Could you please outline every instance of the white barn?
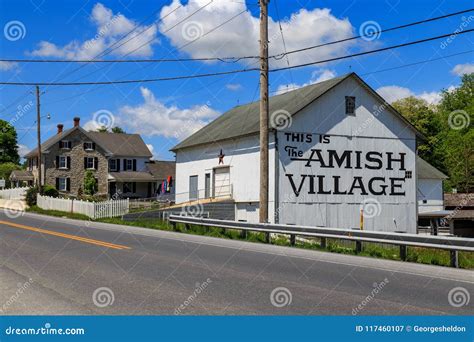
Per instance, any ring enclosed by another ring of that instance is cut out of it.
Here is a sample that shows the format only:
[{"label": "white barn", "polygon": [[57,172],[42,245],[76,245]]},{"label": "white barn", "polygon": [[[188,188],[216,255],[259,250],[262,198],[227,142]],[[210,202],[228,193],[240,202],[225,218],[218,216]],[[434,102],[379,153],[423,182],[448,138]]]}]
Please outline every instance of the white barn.
[{"label": "white barn", "polygon": [[[389,105],[355,73],[311,85],[270,98],[270,120],[271,124],[269,154],[269,221],[275,223],[344,228],[362,228],[369,230],[416,232],[418,213],[417,201],[426,205],[424,196],[428,196],[430,207],[425,205],[423,210],[436,210],[442,202],[442,173],[429,172],[431,165],[423,165],[427,180],[423,182],[422,197],[417,189],[422,176],[418,170],[421,158],[417,158],[417,140],[424,138],[411,124]],[[231,199],[235,204],[235,219],[258,223],[259,197],[259,102],[233,108],[171,149],[176,153],[176,203],[192,203],[196,200],[208,199],[212,200]]]}]

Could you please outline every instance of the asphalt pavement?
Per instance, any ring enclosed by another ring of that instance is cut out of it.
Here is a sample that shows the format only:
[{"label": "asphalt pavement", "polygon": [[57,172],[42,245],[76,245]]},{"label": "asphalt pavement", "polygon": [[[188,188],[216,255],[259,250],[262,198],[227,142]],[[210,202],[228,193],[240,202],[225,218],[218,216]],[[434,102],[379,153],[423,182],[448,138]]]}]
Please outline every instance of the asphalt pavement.
[{"label": "asphalt pavement", "polygon": [[474,272],[465,270],[308,250],[116,225],[51,217],[28,213],[15,218],[0,213],[0,309],[3,314],[55,314],[206,315],[468,315],[473,313]]}]

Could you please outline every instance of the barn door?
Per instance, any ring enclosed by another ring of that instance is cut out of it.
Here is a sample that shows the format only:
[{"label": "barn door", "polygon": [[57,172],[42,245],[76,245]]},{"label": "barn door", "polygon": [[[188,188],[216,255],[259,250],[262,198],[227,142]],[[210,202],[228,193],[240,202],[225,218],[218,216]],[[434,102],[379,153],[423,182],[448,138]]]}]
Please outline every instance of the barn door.
[{"label": "barn door", "polygon": [[189,200],[197,200],[198,198],[198,176],[196,175],[194,176],[190,176],[189,181]]},{"label": "barn door", "polygon": [[211,175],[210,173],[206,173],[205,176],[205,198],[209,198],[210,196],[211,177]]},{"label": "barn door", "polygon": [[218,168],[214,169],[214,195],[216,198],[229,196],[231,192],[230,175],[230,168],[228,167],[220,167],[222,168]]}]

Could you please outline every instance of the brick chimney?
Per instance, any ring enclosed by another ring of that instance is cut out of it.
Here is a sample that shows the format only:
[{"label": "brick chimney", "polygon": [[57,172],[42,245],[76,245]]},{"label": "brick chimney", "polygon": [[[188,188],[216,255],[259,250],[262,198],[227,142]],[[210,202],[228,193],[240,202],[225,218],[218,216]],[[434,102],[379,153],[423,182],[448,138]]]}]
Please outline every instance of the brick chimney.
[{"label": "brick chimney", "polygon": [[57,127],[57,134],[61,134],[63,131],[63,129],[64,125],[62,124],[58,124]]},{"label": "brick chimney", "polygon": [[74,127],[78,127],[80,123],[80,118],[78,117],[74,117],[73,122],[74,120]]}]

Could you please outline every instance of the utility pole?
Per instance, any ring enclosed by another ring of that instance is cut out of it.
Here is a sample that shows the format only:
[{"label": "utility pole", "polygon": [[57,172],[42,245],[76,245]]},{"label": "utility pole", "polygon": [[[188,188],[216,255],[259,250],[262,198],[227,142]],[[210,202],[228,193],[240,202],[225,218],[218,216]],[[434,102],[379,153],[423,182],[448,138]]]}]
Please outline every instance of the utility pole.
[{"label": "utility pole", "polygon": [[268,189],[269,185],[268,172],[269,161],[268,144],[269,103],[268,94],[268,10],[268,4],[269,0],[259,0],[260,8],[260,178],[259,209],[259,222],[262,223],[268,222]]},{"label": "utility pole", "polygon": [[40,90],[39,86],[36,86],[36,93],[37,115],[37,141],[38,159],[37,163],[38,173],[38,185],[39,193],[42,193],[42,186],[41,182],[42,178],[41,159],[42,159],[41,146],[41,142],[40,121],[41,116],[40,107]]}]

